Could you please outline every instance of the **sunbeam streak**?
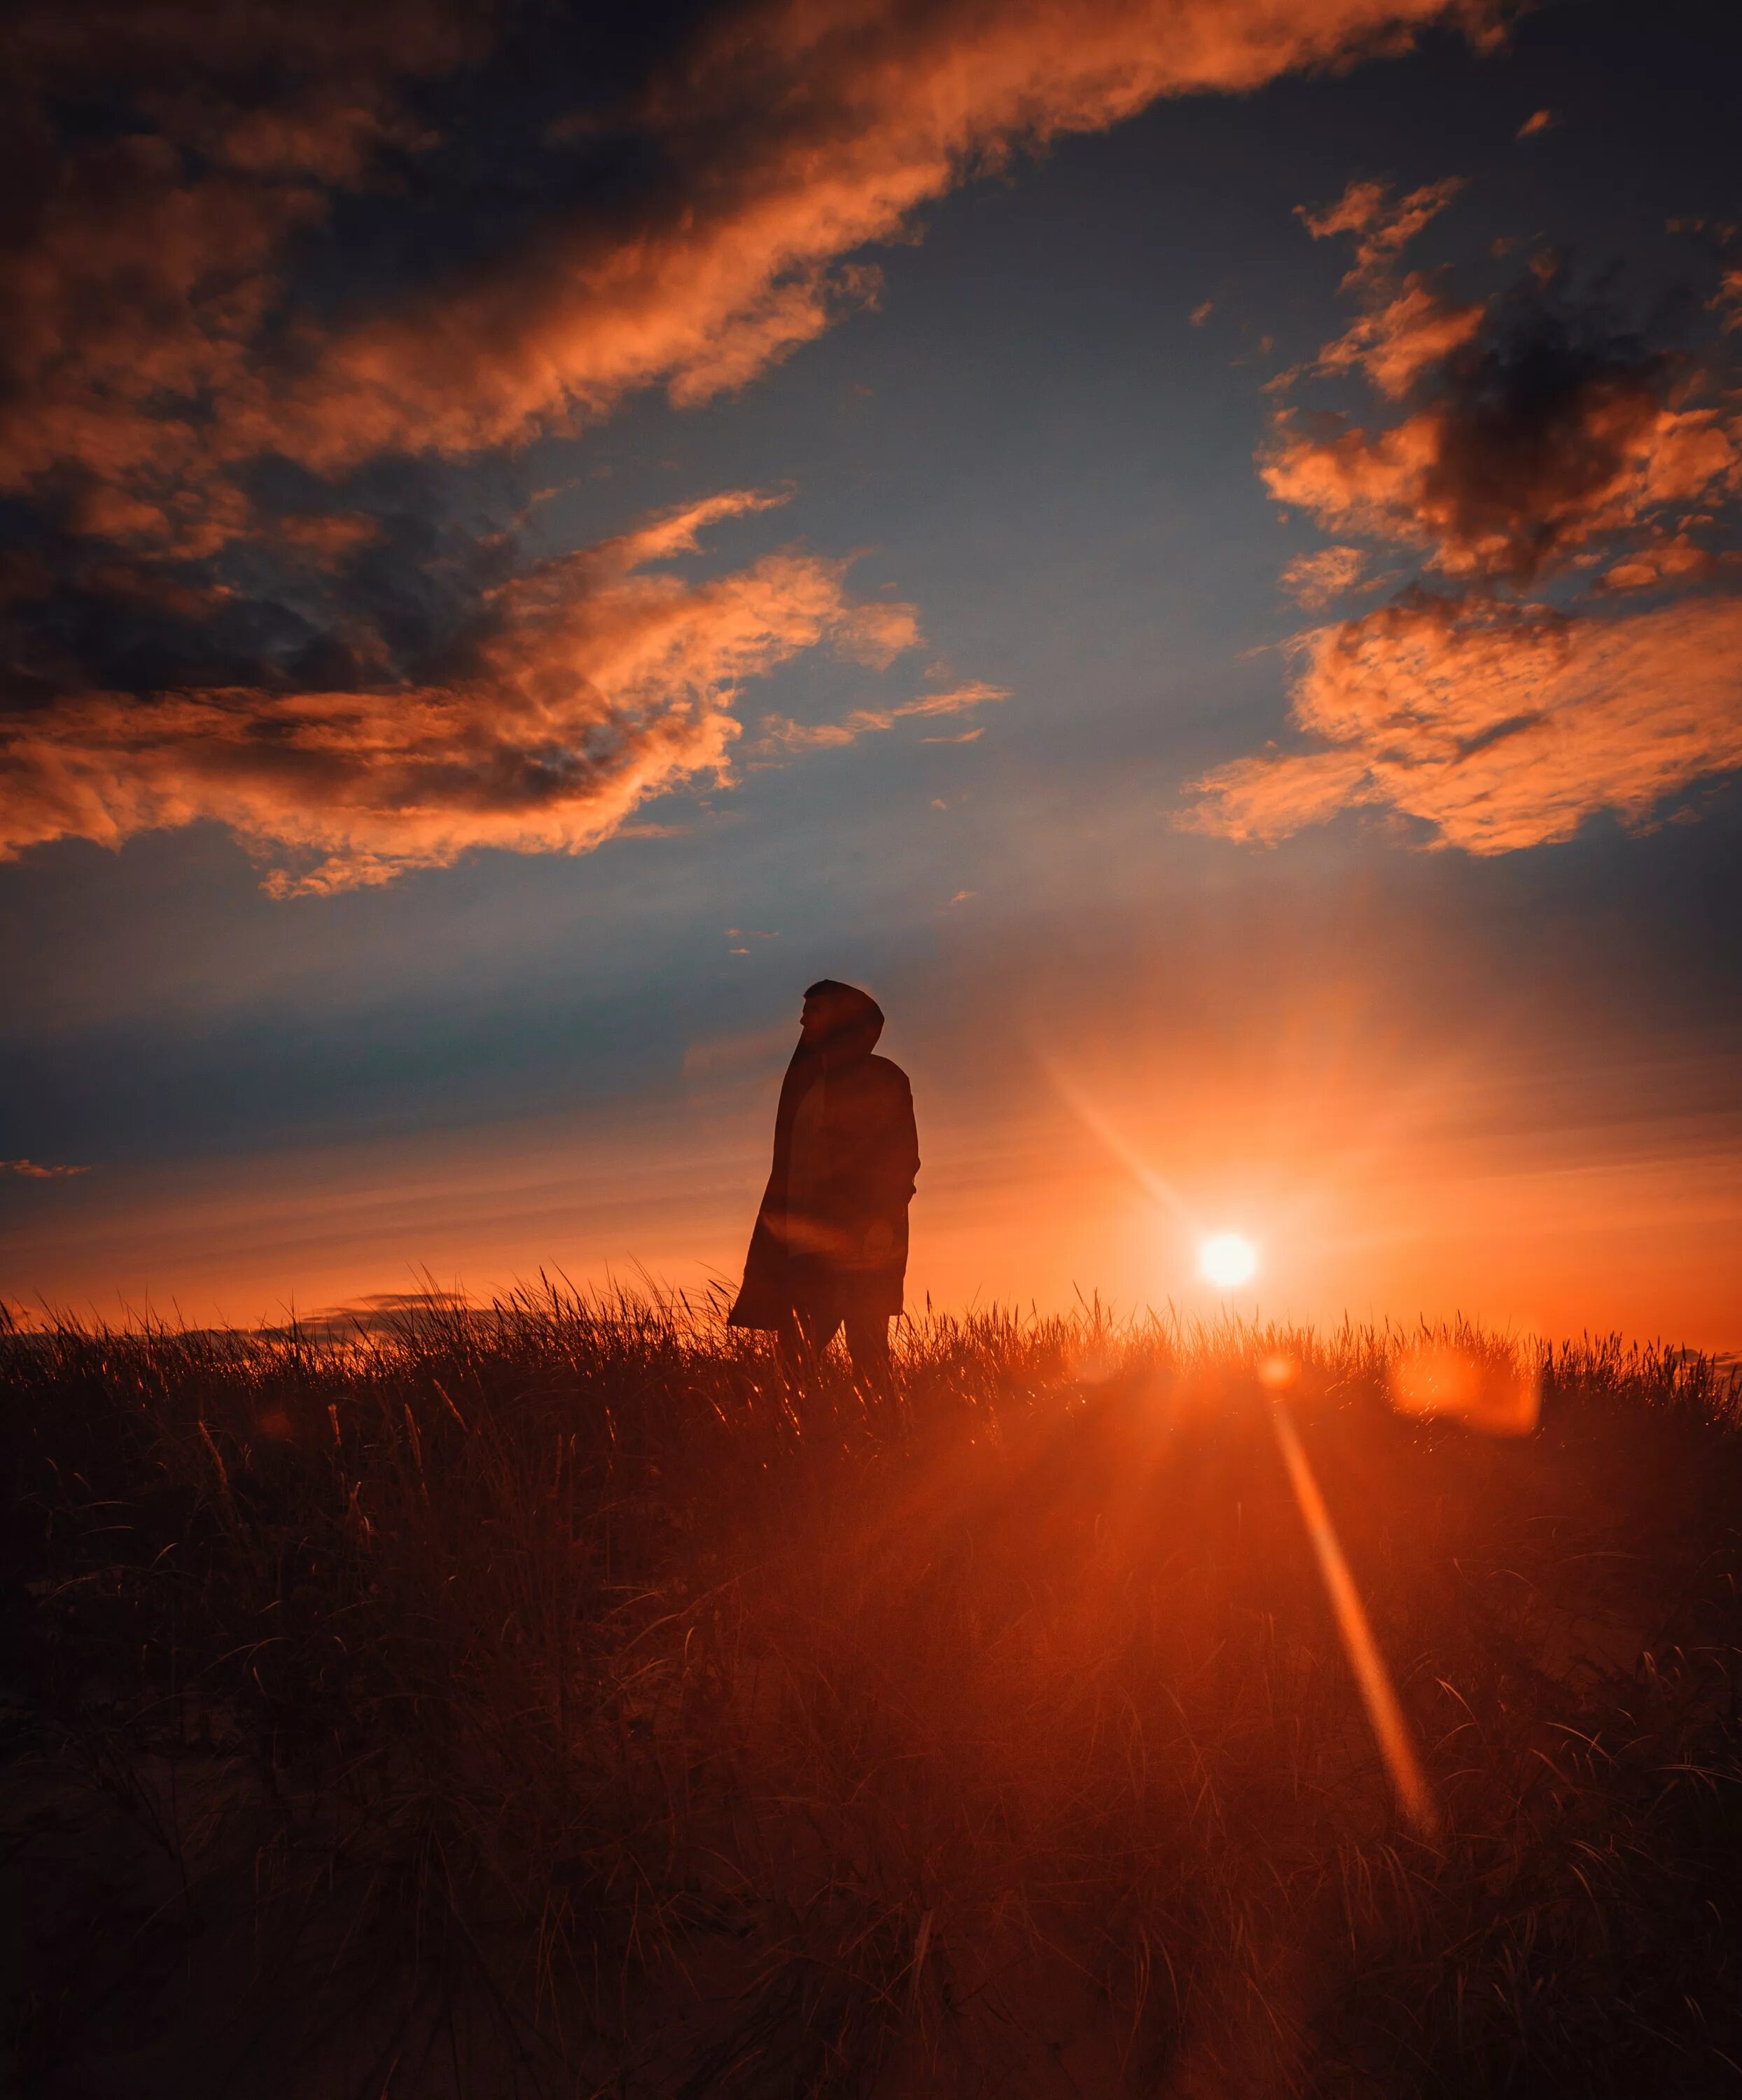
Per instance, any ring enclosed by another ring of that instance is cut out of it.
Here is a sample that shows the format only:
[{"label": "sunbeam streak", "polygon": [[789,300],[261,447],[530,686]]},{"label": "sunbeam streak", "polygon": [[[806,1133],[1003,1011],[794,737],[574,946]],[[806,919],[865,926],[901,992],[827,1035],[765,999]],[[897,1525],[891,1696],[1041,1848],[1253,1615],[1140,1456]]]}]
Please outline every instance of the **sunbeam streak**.
[{"label": "sunbeam streak", "polygon": [[1417,1759],[1411,1736],[1322,1498],[1284,1402],[1278,1399],[1270,1411],[1276,1436],[1329,1595],[1345,1648],[1406,1820],[1423,1841],[1435,1842],[1442,1829],[1439,1812]]},{"label": "sunbeam streak", "polygon": [[1083,1124],[1090,1130],[1160,1207],[1193,1230],[1201,1229],[1196,1216],[1176,1189],[1145,1162],[1102,1111],[1072,1080],[1047,1060],[1042,1064],[1059,1094]]}]

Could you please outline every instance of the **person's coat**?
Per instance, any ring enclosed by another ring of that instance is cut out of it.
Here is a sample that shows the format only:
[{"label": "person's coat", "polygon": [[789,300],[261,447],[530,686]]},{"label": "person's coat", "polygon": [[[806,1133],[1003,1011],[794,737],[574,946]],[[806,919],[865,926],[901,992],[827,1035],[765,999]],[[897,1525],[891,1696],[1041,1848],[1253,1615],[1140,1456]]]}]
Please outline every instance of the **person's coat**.
[{"label": "person's coat", "polygon": [[[881,1011],[866,995],[854,992],[842,1021],[819,1048],[800,1043],[784,1079],[776,1114],[772,1167],[752,1235],[741,1287],[728,1323],[746,1328],[778,1329],[801,1307],[824,1297],[850,1297],[856,1311],[873,1317],[900,1312],[909,1245],[908,1211],[919,1163],[911,1089],[900,1066],[871,1053],[884,1023]],[[794,1132],[805,1098],[820,1084],[824,1091],[803,1133],[812,1148],[801,1203],[794,1201]]]}]

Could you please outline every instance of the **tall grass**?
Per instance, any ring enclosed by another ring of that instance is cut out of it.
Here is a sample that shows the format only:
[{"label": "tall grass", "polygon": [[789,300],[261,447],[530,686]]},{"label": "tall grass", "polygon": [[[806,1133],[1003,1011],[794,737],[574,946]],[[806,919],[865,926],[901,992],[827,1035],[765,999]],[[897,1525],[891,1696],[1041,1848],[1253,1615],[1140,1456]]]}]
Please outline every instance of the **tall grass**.
[{"label": "tall grass", "polygon": [[[543,1288],[479,1312],[436,1305],[352,1336],[57,1329],[0,1337],[10,1485],[6,1608],[22,1660],[7,1705],[15,1855],[31,1923],[14,2040],[23,2089],[46,2094],[993,2093],[1697,2095],[1742,2085],[1742,1742],[1734,1688],[1742,1652],[1742,1405],[1708,1360],[1589,1340],[1544,1358],[1541,1428],[1512,1442],[1391,1411],[1386,1373],[1408,1335],[1120,1323],[1092,1305],[1072,1319],[931,1316],[899,1335],[899,1405],[872,1416],[833,1360],[795,1396],[761,1340],[725,1330],[714,1308]],[[1440,1806],[1440,1834],[1425,1842],[1398,1816],[1277,1452],[1256,1365],[1281,1351],[1304,1366],[1291,1406]],[[1511,1345],[1460,1330],[1447,1345],[1504,1357]]]}]

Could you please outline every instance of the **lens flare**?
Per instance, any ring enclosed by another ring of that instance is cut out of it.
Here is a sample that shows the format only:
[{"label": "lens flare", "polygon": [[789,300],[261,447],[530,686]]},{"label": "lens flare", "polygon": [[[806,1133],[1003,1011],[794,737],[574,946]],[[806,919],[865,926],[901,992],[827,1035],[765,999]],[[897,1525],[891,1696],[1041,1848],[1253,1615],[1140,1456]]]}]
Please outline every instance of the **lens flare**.
[{"label": "lens flare", "polygon": [[1231,1232],[1215,1234],[1200,1246],[1199,1258],[1200,1270],[1207,1279],[1221,1288],[1232,1288],[1247,1282],[1255,1273],[1258,1264],[1257,1251],[1251,1243],[1240,1235]]},{"label": "lens flare", "polygon": [[1532,1357],[1520,1349],[1490,1350],[1479,1354],[1442,1340],[1423,1339],[1402,1352],[1392,1362],[1389,1379],[1391,1400],[1400,1412],[1421,1416],[1450,1416],[1490,1435],[1523,1437],[1534,1433],[1539,1422],[1541,1372]]},{"label": "lens flare", "polygon": [[1442,1826],[1439,1811],[1416,1754],[1411,1734],[1323,1499],[1284,1400],[1279,1396],[1271,1412],[1275,1434],[1331,1602],[1348,1658],[1404,1816],[1420,1838],[1430,1843],[1438,1839]]}]

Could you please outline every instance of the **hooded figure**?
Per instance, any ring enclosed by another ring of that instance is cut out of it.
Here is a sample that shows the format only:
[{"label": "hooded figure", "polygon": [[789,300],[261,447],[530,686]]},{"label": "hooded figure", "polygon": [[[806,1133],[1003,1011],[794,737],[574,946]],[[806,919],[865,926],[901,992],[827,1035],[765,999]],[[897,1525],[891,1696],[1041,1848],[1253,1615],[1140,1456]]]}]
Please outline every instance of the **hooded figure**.
[{"label": "hooded figure", "polygon": [[807,989],[799,1041],[782,1084],[776,1114],[772,1169],[752,1235],[741,1290],[729,1317],[730,1325],[790,1333],[796,1327],[813,1352],[822,1349],[844,1321],[856,1372],[880,1374],[886,1362],[888,1318],[900,1312],[908,1247],[908,1211],[919,1162],[910,1088],[900,1067],[871,1053],[885,1023],[882,1010],[863,990],[825,979]]}]

